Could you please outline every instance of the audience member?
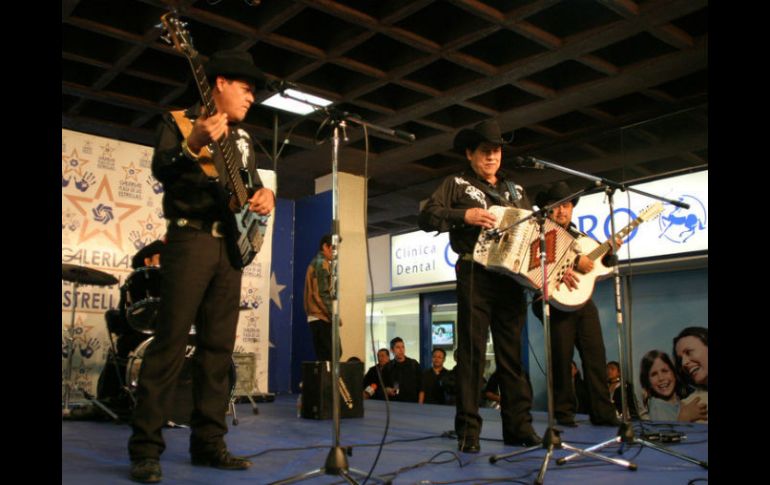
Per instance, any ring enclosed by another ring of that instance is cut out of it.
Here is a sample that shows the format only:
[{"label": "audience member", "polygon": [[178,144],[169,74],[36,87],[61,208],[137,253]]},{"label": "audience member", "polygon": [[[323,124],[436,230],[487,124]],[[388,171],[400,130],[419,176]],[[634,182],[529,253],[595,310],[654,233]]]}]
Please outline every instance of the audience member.
[{"label": "audience member", "polygon": [[383,369],[383,379],[386,387],[385,391],[390,399],[395,401],[410,402],[418,402],[419,397],[419,393],[422,388],[422,370],[418,361],[410,358],[406,356],[404,341],[400,337],[396,337],[390,341],[390,347],[393,354],[393,359]]}]

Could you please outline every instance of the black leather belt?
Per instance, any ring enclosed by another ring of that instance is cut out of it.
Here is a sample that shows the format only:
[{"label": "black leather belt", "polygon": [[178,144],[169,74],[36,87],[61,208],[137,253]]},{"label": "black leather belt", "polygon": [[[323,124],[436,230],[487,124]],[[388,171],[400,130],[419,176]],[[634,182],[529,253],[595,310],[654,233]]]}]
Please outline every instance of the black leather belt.
[{"label": "black leather belt", "polygon": [[211,234],[213,237],[220,238],[224,237],[224,233],[222,231],[222,225],[221,221],[207,221],[195,219],[181,218],[169,220],[169,226],[174,226],[182,228],[187,227],[206,232]]}]

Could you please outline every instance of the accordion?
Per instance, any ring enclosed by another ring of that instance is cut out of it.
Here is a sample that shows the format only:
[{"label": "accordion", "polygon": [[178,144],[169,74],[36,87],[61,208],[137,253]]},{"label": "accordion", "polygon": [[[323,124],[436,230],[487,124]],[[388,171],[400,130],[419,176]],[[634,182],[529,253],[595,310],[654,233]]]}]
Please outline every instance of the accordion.
[{"label": "accordion", "polygon": [[[540,245],[538,223],[532,218],[517,224],[516,223],[533,213],[529,210],[510,207],[492,206],[487,210],[497,217],[494,230],[481,230],[472,256],[474,261],[484,266],[489,270],[502,273],[513,278],[522,285],[530,289],[541,290],[543,286],[543,278],[540,262]],[[547,218],[544,225],[546,245],[546,266],[549,283],[548,290],[552,291],[564,274],[574,263],[577,256],[575,239],[566,229]]]}]

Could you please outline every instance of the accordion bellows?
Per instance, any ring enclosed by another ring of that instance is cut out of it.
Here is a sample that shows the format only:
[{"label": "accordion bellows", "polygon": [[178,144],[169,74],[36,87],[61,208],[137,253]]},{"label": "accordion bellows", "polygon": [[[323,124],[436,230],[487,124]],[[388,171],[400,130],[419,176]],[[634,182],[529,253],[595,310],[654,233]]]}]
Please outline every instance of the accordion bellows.
[{"label": "accordion bellows", "polygon": [[[533,213],[529,210],[510,207],[492,206],[487,210],[496,216],[496,227],[492,230],[482,230],[475,246],[473,256],[474,261],[484,266],[489,270],[501,273],[511,277],[524,286],[531,289],[542,289],[543,277],[540,264],[540,247],[538,223],[532,218],[520,222]],[[560,281],[565,271],[573,265],[576,257],[575,239],[566,229],[547,218],[544,223],[546,246],[546,268],[550,291]]]}]

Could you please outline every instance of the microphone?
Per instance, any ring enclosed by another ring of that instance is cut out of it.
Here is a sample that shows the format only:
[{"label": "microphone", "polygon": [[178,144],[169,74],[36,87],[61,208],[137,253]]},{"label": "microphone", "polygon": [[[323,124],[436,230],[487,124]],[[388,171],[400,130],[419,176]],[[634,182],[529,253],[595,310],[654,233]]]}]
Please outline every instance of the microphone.
[{"label": "microphone", "polygon": [[266,80],[265,83],[265,87],[268,91],[281,93],[290,88],[294,88],[298,87],[293,83],[285,80]]},{"label": "microphone", "polygon": [[515,166],[522,168],[527,168],[536,169],[540,170],[546,168],[545,162],[534,157],[530,156],[518,156],[514,158]]},{"label": "microphone", "polygon": [[399,130],[393,130],[393,135],[394,135],[399,138],[409,142],[414,142],[416,138],[414,134],[405,131]]},{"label": "microphone", "polygon": [[497,241],[499,241],[502,235],[502,234],[499,229],[500,228],[494,228],[492,229],[485,229],[484,231],[488,239],[494,239]]}]

